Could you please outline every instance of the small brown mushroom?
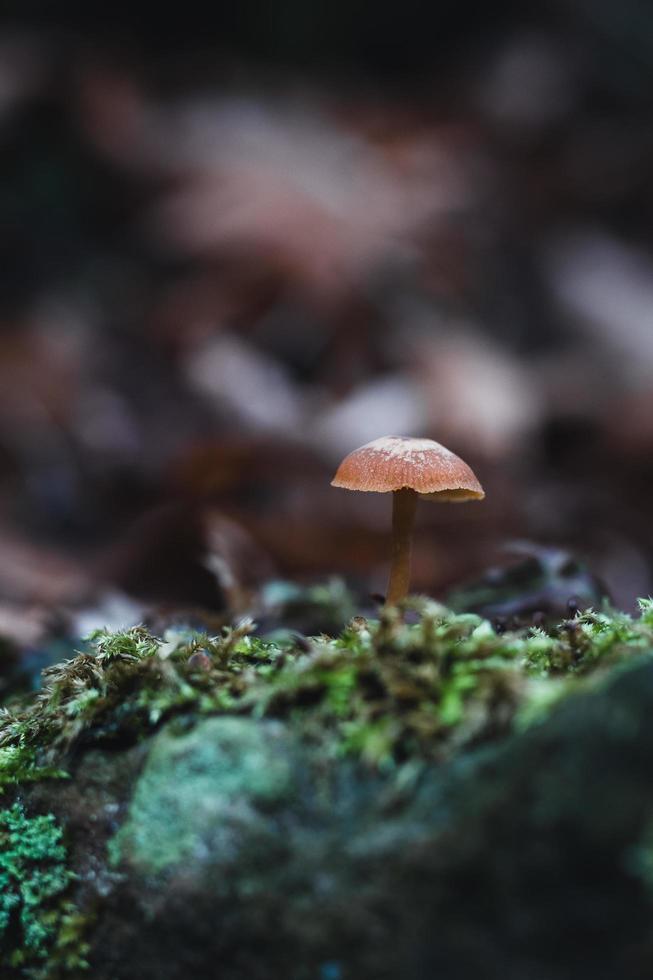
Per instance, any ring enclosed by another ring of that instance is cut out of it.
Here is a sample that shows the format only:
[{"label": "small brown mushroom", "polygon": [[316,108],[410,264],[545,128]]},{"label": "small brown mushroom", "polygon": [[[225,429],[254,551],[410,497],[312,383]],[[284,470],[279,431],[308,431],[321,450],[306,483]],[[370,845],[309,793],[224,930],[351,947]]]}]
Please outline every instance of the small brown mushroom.
[{"label": "small brown mushroom", "polygon": [[341,462],[331,485],[351,490],[393,493],[392,533],[393,537],[391,569],[386,599],[386,604],[394,604],[406,596],[409,587],[411,538],[416,506],[418,497],[443,502],[459,502],[484,499],[485,493],[470,467],[456,455],[438,443],[429,439],[395,436],[387,436],[375,440],[353,451]]}]

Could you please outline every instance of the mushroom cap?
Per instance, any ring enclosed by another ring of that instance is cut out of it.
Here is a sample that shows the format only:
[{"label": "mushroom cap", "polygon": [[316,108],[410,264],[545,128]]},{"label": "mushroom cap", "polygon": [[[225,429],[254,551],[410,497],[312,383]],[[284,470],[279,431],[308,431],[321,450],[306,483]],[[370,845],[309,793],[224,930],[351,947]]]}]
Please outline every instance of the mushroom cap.
[{"label": "mushroom cap", "polygon": [[385,436],[368,443],[348,454],[339,466],[331,485],[351,490],[381,492],[390,492],[405,488],[413,489],[423,497],[444,502],[460,502],[468,500],[481,500],[485,495],[482,487],[472,470],[463,460],[437,442],[428,439],[397,436]]}]

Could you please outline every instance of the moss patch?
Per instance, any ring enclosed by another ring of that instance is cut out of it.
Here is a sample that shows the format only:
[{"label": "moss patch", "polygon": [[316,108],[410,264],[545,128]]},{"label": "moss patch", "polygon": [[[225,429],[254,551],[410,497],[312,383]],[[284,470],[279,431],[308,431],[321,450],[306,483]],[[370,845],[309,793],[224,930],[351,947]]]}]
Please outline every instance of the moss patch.
[{"label": "moss patch", "polygon": [[282,718],[299,727],[307,739],[322,742],[327,757],[349,753],[377,767],[413,759],[441,759],[466,744],[497,737],[518,723],[527,724],[585,677],[599,676],[607,666],[653,655],[653,602],[643,599],[639,618],[609,610],[586,612],[548,631],[532,628],[499,634],[490,622],[472,614],[457,615],[430,600],[417,598],[406,603],[405,614],[416,621],[406,624],[397,609],[386,609],[377,621],[354,618],[340,636],[270,641],[255,636],[249,621],[216,637],[181,631],[157,638],[141,627],[118,633],[97,632],[84,653],[45,672],[43,691],[31,700],[4,712],[0,719],[0,784],[57,774],[56,765],[73,745],[136,741],[172,716],[191,717],[210,714],[247,714],[257,717]]},{"label": "moss patch", "polygon": [[33,748],[18,744],[10,744],[0,749],[0,795],[5,788],[52,778],[66,778],[66,772],[53,766],[41,765],[37,762],[37,753]]},{"label": "moss patch", "polygon": [[87,967],[85,959],[87,948],[82,939],[83,920],[73,905],[66,900],[66,894],[75,876],[67,866],[67,853],[62,841],[62,833],[53,815],[27,817],[21,804],[17,803],[0,812],[0,966],[16,975],[36,980],[50,980],[78,973]]}]

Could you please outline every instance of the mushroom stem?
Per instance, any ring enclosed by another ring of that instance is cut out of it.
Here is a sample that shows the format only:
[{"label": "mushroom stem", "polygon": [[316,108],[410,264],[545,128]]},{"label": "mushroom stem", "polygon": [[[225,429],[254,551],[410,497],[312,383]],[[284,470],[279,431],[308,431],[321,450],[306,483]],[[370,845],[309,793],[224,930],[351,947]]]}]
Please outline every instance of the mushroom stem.
[{"label": "mushroom stem", "polygon": [[391,568],[385,604],[394,605],[407,595],[410,582],[411,548],[411,539],[418,494],[413,489],[403,488],[393,492],[392,537],[392,551]]}]

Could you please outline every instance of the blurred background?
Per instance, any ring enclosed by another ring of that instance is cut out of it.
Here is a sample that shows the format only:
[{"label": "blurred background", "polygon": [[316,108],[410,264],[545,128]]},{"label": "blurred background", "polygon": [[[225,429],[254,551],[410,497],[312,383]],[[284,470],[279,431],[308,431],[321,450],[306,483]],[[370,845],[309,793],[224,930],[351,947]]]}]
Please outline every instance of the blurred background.
[{"label": "blurred background", "polygon": [[483,505],[419,507],[414,566],[415,587],[440,597],[481,575],[490,586],[519,555],[558,575],[587,578],[562,589],[565,597],[593,587],[627,610],[652,589],[653,537],[649,507],[653,473],[653,7],[645,0],[544,0],[540,3],[381,2],[257,4],[248,0],[208,14],[192,4],[170,11],[112,10],[7,2],[0,23],[0,636],[34,648],[64,615],[76,617],[73,633],[100,622],[140,617],[142,607],[223,611],[246,607],[261,586],[279,578],[307,584],[341,574],[361,596],[384,591],[391,503],[386,495],[348,493],[328,485],[344,454],[381,434],[408,434],[438,439],[472,464],[488,494]]}]

